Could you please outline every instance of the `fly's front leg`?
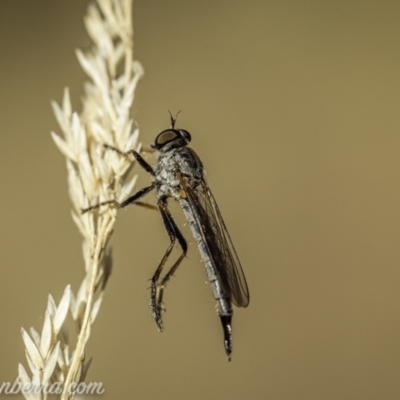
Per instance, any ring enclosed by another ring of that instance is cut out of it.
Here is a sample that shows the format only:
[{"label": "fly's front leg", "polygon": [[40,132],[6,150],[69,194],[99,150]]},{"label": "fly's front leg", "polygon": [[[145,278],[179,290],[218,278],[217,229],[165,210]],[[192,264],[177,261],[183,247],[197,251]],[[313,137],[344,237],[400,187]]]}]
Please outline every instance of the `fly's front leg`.
[{"label": "fly's front leg", "polygon": [[[176,225],[166,205],[165,199],[158,200],[158,205],[162,218],[165,227],[170,239],[170,243],[151,280],[151,297],[150,301],[151,311],[153,316],[160,331],[162,331],[163,327],[162,318],[161,314],[163,310],[162,301],[164,286],[169,278],[176,269],[186,254],[187,248],[186,242]],[[183,250],[183,253],[171,269],[163,280],[159,283],[161,272],[175,244],[177,238]]]},{"label": "fly's front leg", "polygon": [[120,155],[126,157],[132,154],[135,158],[141,167],[153,176],[155,176],[155,173],[153,169],[143,158],[139,153],[134,150],[130,150],[126,152],[122,152],[122,151],[110,145],[106,144],[104,146],[105,148],[110,149],[116,152]]}]

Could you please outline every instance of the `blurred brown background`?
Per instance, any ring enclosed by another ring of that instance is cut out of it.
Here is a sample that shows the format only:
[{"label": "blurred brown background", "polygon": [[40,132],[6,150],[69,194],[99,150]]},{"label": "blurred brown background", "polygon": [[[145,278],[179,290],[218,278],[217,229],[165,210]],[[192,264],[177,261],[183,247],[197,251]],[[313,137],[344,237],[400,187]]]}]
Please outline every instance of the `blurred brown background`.
[{"label": "blurred brown background", "polygon": [[[148,310],[148,281],[169,242],[158,214],[133,207],[119,215],[113,242],[115,265],[102,308],[93,329],[87,356],[95,357],[87,380],[103,382],[107,391],[101,398],[161,399],[256,399],[289,400],[400,399],[400,3],[396,1],[331,1],[135,0],[135,54],[147,73],[139,86],[133,113],[140,125],[142,142],[147,145],[169,122],[167,111],[183,110],[177,124],[193,133],[192,144],[206,165],[210,185],[220,205],[245,270],[251,292],[250,308],[235,312],[233,362],[226,362],[220,325],[195,245],[191,244],[189,256],[166,291],[165,333],[159,335]],[[1,252],[2,272],[0,282],[0,382],[15,380],[18,362],[26,363],[19,328],[42,327],[48,292],[58,300],[68,282],[76,292],[83,276],[80,236],[70,217],[65,162],[50,138],[49,131],[60,132],[50,109],[50,99],[61,101],[63,86],[69,86],[77,110],[84,78],[73,49],[90,47],[82,22],[87,1],[4,0],[0,1],[0,110]],[[150,177],[140,170],[139,185],[145,185]]]}]

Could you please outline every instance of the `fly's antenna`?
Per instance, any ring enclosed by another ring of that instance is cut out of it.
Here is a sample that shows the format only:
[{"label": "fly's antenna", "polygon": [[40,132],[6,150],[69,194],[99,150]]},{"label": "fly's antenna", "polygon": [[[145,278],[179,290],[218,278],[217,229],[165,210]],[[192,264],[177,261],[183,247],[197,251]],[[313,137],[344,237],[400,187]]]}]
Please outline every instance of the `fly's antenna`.
[{"label": "fly's antenna", "polygon": [[174,129],[175,128],[175,124],[177,119],[177,117],[182,110],[178,111],[175,116],[175,119],[172,115],[169,109],[168,111],[170,115],[171,125],[171,129]]}]

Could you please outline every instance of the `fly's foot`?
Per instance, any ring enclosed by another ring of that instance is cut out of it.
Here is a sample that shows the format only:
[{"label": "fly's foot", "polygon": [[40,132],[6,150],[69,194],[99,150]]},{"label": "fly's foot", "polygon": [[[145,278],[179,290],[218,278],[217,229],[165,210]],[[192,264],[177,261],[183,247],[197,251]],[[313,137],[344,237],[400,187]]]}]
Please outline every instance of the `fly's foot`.
[{"label": "fly's foot", "polygon": [[160,332],[163,331],[162,311],[164,311],[164,309],[161,303],[156,302],[151,299],[150,306],[152,315]]},{"label": "fly's foot", "polygon": [[162,312],[166,310],[165,309],[162,304],[162,303],[159,299],[158,292],[159,294],[159,289],[157,286],[156,282],[152,281],[151,288],[151,294],[150,303],[151,313],[154,319],[159,330],[160,331],[164,330],[163,329]]}]

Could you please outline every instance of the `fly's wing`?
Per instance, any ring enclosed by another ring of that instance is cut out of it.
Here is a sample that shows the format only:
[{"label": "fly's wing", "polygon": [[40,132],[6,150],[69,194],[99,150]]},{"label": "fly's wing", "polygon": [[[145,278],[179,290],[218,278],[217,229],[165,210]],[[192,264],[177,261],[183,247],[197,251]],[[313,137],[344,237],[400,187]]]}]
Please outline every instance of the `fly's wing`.
[{"label": "fly's wing", "polygon": [[181,182],[187,195],[188,200],[194,216],[196,218],[201,231],[202,237],[209,251],[215,267],[220,275],[221,282],[234,304],[239,307],[247,307],[249,303],[249,292],[245,277],[238,257],[216,202],[204,178],[196,189],[192,189],[181,176]]}]

